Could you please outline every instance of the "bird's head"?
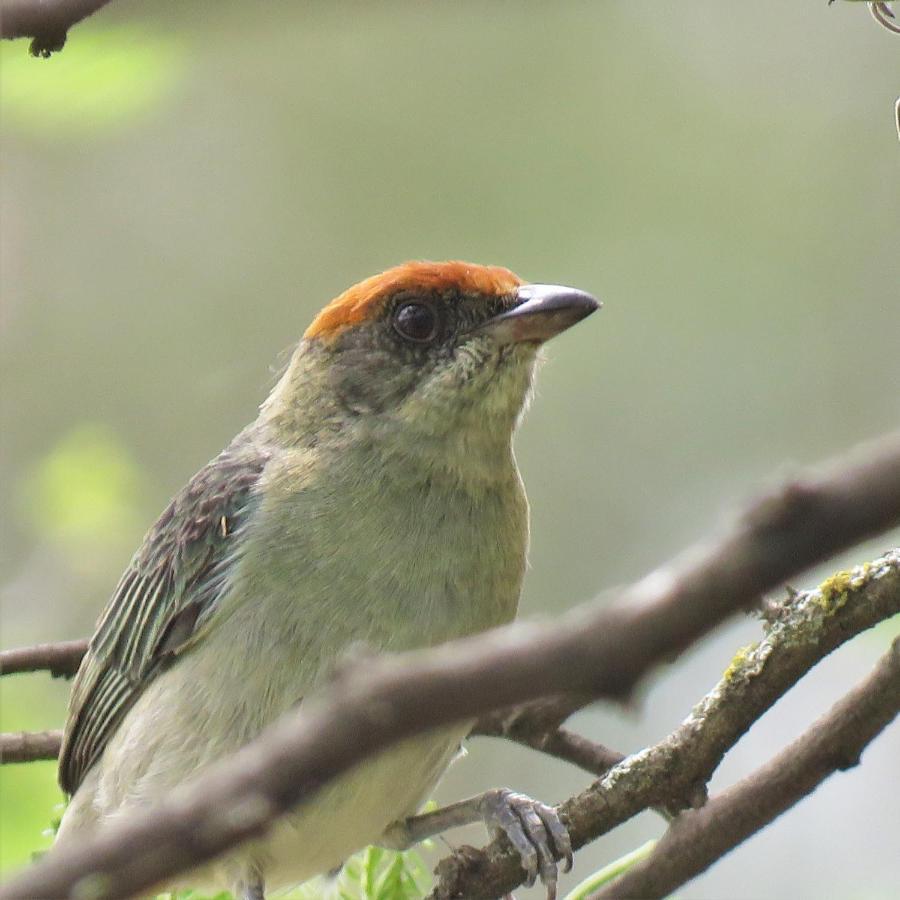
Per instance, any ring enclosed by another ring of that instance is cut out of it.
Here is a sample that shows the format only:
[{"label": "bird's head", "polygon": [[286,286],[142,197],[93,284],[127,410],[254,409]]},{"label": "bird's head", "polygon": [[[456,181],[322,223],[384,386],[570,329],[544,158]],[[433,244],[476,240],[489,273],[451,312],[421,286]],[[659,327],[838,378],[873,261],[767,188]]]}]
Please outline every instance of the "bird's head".
[{"label": "bird's head", "polygon": [[528,395],[538,346],[596,310],[600,303],[587,293],[568,287],[525,283],[506,268],[481,266],[460,262],[409,262],[358,283],[329,303],[309,325],[285,375],[262,410],[276,414],[283,428],[303,430],[314,424],[317,431],[351,428],[372,435],[398,436],[412,447],[449,442],[477,449],[479,436],[492,435],[507,444]]}]

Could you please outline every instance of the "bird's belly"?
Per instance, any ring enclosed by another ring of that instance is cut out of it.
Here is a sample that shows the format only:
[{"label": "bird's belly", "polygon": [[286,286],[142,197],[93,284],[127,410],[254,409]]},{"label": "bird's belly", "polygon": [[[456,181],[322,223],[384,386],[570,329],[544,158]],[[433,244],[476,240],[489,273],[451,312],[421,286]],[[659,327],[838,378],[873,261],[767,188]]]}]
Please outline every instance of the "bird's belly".
[{"label": "bird's belly", "polygon": [[468,724],[410,739],[354,768],[280,821],[265,840],[251,849],[251,857],[260,864],[268,890],[292,886],[337,867],[355,852],[370,844],[377,843],[390,823],[415,813],[428,798],[435,785],[458,750],[460,742],[470,728]]},{"label": "bird's belly", "polygon": [[[250,872],[262,872],[268,890],[291,886],[334,869],[354,853],[379,840],[390,823],[415,813],[427,799],[472,725],[466,722],[408,739],[353,768],[278,821],[265,838],[246,845],[209,866],[184,874],[166,888],[231,889]],[[85,798],[101,821],[130,816],[136,808],[147,806],[248,741],[265,726],[255,718],[263,713],[249,701],[260,693],[251,686],[248,697],[241,698],[236,681],[232,684],[230,709],[216,708],[201,687],[209,685],[211,673],[195,670],[196,660],[184,659],[184,665],[162,675],[131,710],[94,771],[97,777],[86,780],[82,788],[93,795]],[[228,680],[227,667],[219,665],[219,678]],[[275,718],[272,711],[262,717]]]}]

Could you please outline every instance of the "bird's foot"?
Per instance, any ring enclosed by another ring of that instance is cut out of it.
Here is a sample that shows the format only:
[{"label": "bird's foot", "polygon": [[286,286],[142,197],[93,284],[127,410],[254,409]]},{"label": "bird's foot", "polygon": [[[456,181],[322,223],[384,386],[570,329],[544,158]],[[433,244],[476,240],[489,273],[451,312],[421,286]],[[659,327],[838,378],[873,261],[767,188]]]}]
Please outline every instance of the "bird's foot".
[{"label": "bird's foot", "polygon": [[506,836],[520,857],[522,866],[526,873],[528,886],[532,886],[539,876],[546,888],[548,900],[556,900],[557,860],[564,860],[564,871],[570,871],[573,862],[570,836],[555,809],[507,789],[494,789],[477,796],[456,802],[444,807],[394,822],[383,835],[380,844],[393,849],[404,849],[451,828],[482,821],[492,833],[500,832]]},{"label": "bird's foot", "polygon": [[557,860],[563,860],[565,873],[572,868],[573,860],[572,849],[568,831],[554,808],[534,800],[523,794],[504,789],[493,789],[480,796],[481,814],[486,825],[492,832],[503,832],[520,857],[522,866],[528,877],[526,884],[531,887],[539,877],[547,891],[548,900],[555,900],[557,880]]}]

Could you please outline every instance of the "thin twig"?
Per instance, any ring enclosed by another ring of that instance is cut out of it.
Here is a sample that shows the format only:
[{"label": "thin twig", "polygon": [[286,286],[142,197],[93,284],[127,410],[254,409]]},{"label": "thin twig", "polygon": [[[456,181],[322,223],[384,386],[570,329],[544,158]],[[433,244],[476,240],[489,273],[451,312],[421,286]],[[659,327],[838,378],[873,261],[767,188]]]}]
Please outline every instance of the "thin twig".
[{"label": "thin twig", "polygon": [[[568,716],[571,703],[566,696],[543,699],[519,706],[494,711],[480,717],[470,733],[470,737],[495,737],[512,741],[573,764],[591,773],[599,776],[624,759],[625,755],[558,726]],[[585,697],[581,706],[590,701]]]},{"label": "thin twig", "polygon": [[534,740],[525,742],[527,746],[575,765],[597,776],[603,775],[625,758],[624,754],[606,747],[569,730],[560,728]]},{"label": "thin twig", "polygon": [[58,730],[42,732],[29,732],[7,733],[0,734],[0,763],[18,763],[57,759],[62,738],[62,732]]},{"label": "thin twig", "polygon": [[[727,617],[806,568],[859,541],[900,523],[900,435],[896,435],[822,473],[796,480],[755,505],[723,539],[698,548],[629,589],[615,606],[581,608],[556,625],[520,624],[431,649],[365,662],[350,668],[318,699],[312,698],[235,755],[215,765],[147,811],[112,825],[78,843],[59,847],[0,890],[0,899],[55,897],[91,890],[95,897],[128,896],[158,884],[266,831],[275,818],[357,763],[401,739],[453,721],[478,716],[499,707],[564,692],[623,698],[652,666],[676,654]],[[562,806],[575,839],[584,844],[608,807],[608,788],[599,795],[575,798]],[[612,786],[629,769],[628,759],[611,770],[599,784]],[[828,614],[847,625],[858,605],[849,602]],[[499,896],[522,881],[524,874],[516,861]],[[670,790],[648,789],[642,807],[657,805]],[[667,776],[677,782],[681,773],[653,770],[665,789]],[[810,637],[809,664],[817,659],[815,641]],[[454,896],[483,895],[480,887]]]},{"label": "thin twig", "polygon": [[518,743],[545,754],[570,763],[599,777],[627,757],[624,754],[601,745],[567,729],[560,728],[549,731],[538,730],[516,733],[505,732],[499,729],[495,731],[488,730],[484,725],[478,725],[469,736],[482,736],[497,737]]},{"label": "thin twig", "polygon": [[71,677],[75,674],[86,651],[88,642],[83,639],[64,642],[41,644],[33,646],[0,651],[0,675],[5,675],[46,670],[54,677]]},{"label": "thin twig", "polygon": [[864,749],[900,712],[900,641],[898,637],[870,675],[799,738],[765,765],[712,800],[702,809],[688,812],[676,820],[648,857],[612,883],[591,896],[591,900],[621,900],[638,897],[648,900],[664,897],[704,871],[716,861],[812,792],[823,781],[835,772],[856,766]]}]

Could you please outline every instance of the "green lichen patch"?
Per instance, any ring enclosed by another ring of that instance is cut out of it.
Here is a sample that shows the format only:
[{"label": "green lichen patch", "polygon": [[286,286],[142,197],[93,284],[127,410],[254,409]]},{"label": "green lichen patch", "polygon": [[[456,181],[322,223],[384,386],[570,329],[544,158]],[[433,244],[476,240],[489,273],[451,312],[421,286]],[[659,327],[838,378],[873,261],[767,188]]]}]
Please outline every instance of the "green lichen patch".
[{"label": "green lichen patch", "polygon": [[865,563],[850,570],[843,570],[836,573],[821,583],[818,588],[816,601],[820,607],[828,613],[836,612],[845,605],[851,593],[867,584],[870,579],[873,567],[871,563]]},{"label": "green lichen patch", "polygon": [[723,675],[723,680],[727,682],[731,681],[736,674],[745,668],[749,657],[759,646],[758,642],[754,642],[741,648],[737,651]]}]

